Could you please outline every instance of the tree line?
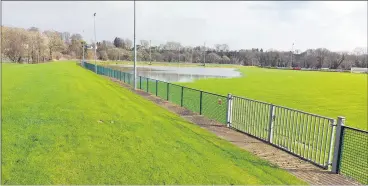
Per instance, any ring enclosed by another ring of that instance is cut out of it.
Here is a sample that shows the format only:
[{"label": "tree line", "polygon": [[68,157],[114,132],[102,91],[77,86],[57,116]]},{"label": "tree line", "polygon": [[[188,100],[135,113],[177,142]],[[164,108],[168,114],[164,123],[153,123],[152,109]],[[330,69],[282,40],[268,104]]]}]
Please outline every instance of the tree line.
[{"label": "tree line", "polygon": [[[137,57],[139,61],[164,62],[214,63],[227,64],[235,64],[247,66],[282,67],[320,68],[341,69],[349,69],[352,67],[367,67],[368,63],[367,58],[367,48],[357,48],[352,52],[334,52],[325,48],[309,49],[303,52],[299,51],[279,51],[271,49],[266,50],[261,48],[257,48],[236,50],[230,50],[228,44],[217,44],[213,46],[184,46],[179,42],[171,41],[164,44],[156,45],[151,45],[150,41],[141,39],[137,45]],[[17,63],[38,63],[45,62],[56,59],[82,59],[83,53],[86,59],[90,60],[94,59],[94,50],[84,47],[87,43],[79,33],[72,34],[65,32],[52,31],[48,30],[41,32],[38,28],[32,27],[28,29],[9,27],[3,27],[1,53],[2,57]],[[109,60],[132,61],[134,58],[133,53],[134,47],[131,40],[127,38],[116,37],[111,41],[103,40],[96,43],[97,51],[96,55],[99,60],[105,61]],[[95,43],[88,44],[94,48]]]}]

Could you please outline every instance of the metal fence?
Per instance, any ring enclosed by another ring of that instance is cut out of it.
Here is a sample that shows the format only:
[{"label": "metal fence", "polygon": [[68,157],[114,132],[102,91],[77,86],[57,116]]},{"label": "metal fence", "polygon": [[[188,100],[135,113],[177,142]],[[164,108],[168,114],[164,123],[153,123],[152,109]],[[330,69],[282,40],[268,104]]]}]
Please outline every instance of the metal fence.
[{"label": "metal fence", "polygon": [[[340,173],[357,180],[364,184],[368,184],[368,132],[344,126],[344,120],[340,116],[337,121],[331,118],[322,116],[264,102],[231,95],[225,96],[211,93],[141,76],[137,76],[137,88],[178,105],[217,121],[239,131],[253,136],[300,158],[310,162],[322,168],[327,169],[331,168],[331,172]],[[112,69],[102,66],[97,66],[97,73],[103,75],[117,79],[133,86],[134,82],[132,74]],[[95,72],[95,65],[84,62],[82,64],[85,68]]]},{"label": "metal fence", "polygon": [[259,101],[236,96],[232,96],[232,108],[230,126],[242,132],[249,134],[274,145],[286,151],[325,169],[331,164],[331,156],[330,152],[332,147],[333,130],[334,126],[334,119],[309,113],[293,109]]},{"label": "metal fence", "polygon": [[213,119],[224,124],[226,124],[227,97],[207,92],[186,87],[162,81],[148,78],[140,76],[138,76],[138,81],[139,85],[137,87],[142,90],[149,93],[183,107],[187,109],[205,116],[211,119]]},{"label": "metal fence", "polygon": [[365,131],[341,125],[341,133],[339,147],[340,145],[337,159],[337,165],[336,172],[342,174],[355,179],[363,184],[368,185],[368,131]]}]

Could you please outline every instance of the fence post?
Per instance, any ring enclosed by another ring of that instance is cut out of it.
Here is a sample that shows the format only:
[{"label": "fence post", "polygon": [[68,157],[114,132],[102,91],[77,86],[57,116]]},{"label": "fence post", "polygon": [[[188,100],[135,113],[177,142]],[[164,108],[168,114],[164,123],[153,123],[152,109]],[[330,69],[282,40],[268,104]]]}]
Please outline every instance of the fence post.
[{"label": "fence post", "polygon": [[337,174],[338,172],[339,174],[339,169],[341,154],[341,149],[343,141],[343,131],[345,119],[344,117],[339,116],[337,120],[336,131],[335,138],[335,142],[334,153],[332,163],[332,172]]},{"label": "fence post", "polygon": [[167,83],[167,101],[169,101],[169,83]]},{"label": "fence post", "polygon": [[146,92],[149,92],[149,78],[146,78],[147,90]]},{"label": "fence post", "polygon": [[126,73],[124,71],[124,84],[126,81]]},{"label": "fence post", "polygon": [[200,115],[202,115],[202,106],[203,108],[202,103],[202,99],[203,91],[200,91]]},{"label": "fence post", "polygon": [[184,90],[183,92],[184,88],[185,87],[181,86],[181,107],[183,107],[183,94]]},{"label": "fence post", "polygon": [[275,117],[275,113],[274,106],[272,103],[270,106],[269,124],[268,131],[268,142],[272,143],[273,135],[273,126]]},{"label": "fence post", "polygon": [[139,88],[140,87],[141,90],[142,88],[141,76],[139,76],[140,84]]},{"label": "fence post", "polygon": [[227,100],[227,108],[226,119],[227,127],[231,127],[231,117],[232,105],[232,101],[233,97],[232,99],[232,94],[228,93]]},{"label": "fence post", "polygon": [[158,80],[156,80],[156,98],[158,94]]}]

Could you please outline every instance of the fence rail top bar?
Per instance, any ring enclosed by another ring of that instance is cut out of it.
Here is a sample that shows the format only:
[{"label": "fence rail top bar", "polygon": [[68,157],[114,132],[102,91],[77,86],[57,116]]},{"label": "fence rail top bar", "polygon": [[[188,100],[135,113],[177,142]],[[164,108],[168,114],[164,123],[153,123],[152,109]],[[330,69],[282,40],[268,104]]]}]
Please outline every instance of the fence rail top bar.
[{"label": "fence rail top bar", "polygon": [[311,113],[299,110],[290,108],[283,106],[275,105],[273,106],[277,107],[290,110],[299,112],[305,114],[313,116],[318,117],[325,119],[332,121],[330,122],[334,121],[334,119],[329,117],[323,116],[316,114]]},{"label": "fence rail top bar", "polygon": [[222,95],[214,93],[203,91],[202,92],[204,93],[216,96],[227,98],[227,96]]},{"label": "fence rail top bar", "polygon": [[344,125],[343,127],[349,129],[354,130],[360,132],[362,132],[368,134],[368,131],[361,129],[356,128]]},{"label": "fence rail top bar", "polygon": [[233,97],[239,98],[247,100],[256,102],[265,104],[272,105],[276,107],[277,107],[290,110],[299,112],[305,114],[318,117],[326,119],[333,121],[335,119],[328,117],[319,115],[303,111],[296,109],[291,108],[283,106],[277,105],[270,103],[262,101],[252,99],[239,96],[233,95]]},{"label": "fence rail top bar", "polygon": [[235,95],[233,95],[233,97],[243,99],[250,101],[252,101],[264,104],[272,105],[277,106],[275,105],[274,104],[262,101],[252,99],[239,96]]},{"label": "fence rail top bar", "polygon": [[158,82],[168,83],[168,82],[160,80],[157,79]]}]

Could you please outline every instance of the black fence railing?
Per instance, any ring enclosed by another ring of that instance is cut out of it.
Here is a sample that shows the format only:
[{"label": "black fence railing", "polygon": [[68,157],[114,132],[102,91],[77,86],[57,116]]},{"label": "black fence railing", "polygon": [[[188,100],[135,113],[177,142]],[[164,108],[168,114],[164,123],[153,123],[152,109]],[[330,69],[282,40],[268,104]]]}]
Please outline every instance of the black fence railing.
[{"label": "black fence railing", "polygon": [[[339,173],[352,178],[364,184],[368,184],[368,132],[344,126],[344,120],[342,116],[336,120],[326,117],[264,102],[230,95],[224,96],[171,83],[139,76],[137,78],[137,88],[175,104],[219,122],[226,125],[231,128],[253,136],[314,164],[322,168],[327,169],[331,168],[331,172]],[[80,64],[87,69],[102,75],[114,78],[131,85],[134,86],[134,76],[130,73],[119,71],[103,66],[98,66],[85,62]]]}]

